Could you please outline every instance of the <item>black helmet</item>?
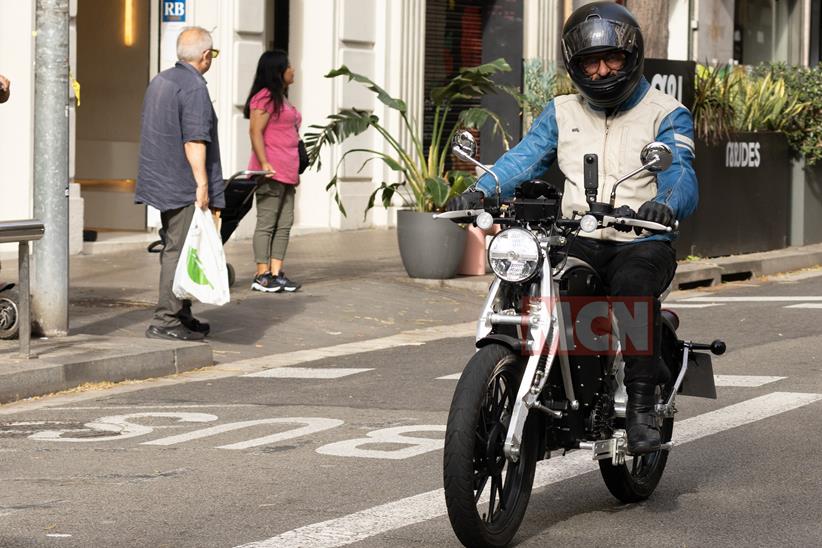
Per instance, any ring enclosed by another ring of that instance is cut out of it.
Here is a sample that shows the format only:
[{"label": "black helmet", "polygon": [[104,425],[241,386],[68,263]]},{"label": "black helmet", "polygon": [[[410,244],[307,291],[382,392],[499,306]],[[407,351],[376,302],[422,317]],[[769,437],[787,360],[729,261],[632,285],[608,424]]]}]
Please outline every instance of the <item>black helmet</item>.
[{"label": "black helmet", "polygon": [[[570,77],[582,95],[593,105],[600,108],[614,108],[626,100],[638,85],[643,73],[644,51],[643,39],[638,23],[630,12],[623,6],[611,1],[600,1],[584,5],[573,12],[564,25],[562,35],[562,48],[565,67]],[[621,51],[626,54],[625,67],[613,76],[593,81],[583,70],[580,64],[581,58],[587,55],[609,51]]]}]

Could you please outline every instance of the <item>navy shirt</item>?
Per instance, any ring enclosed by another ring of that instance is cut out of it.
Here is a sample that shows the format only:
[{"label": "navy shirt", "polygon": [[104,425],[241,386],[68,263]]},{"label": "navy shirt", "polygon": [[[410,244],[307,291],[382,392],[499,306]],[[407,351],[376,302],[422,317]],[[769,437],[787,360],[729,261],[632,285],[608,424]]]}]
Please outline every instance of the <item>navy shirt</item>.
[{"label": "navy shirt", "polygon": [[160,73],[150,82],[144,97],[142,116],[139,165],[135,202],[148,204],[162,211],[184,207],[196,202],[196,183],[191,167],[185,155],[184,144],[191,141],[202,141],[206,143],[206,170],[209,182],[210,207],[221,208],[225,207],[224,192],[217,128],[217,118],[211,102],[205,79],[191,64],[178,61],[175,66]]}]

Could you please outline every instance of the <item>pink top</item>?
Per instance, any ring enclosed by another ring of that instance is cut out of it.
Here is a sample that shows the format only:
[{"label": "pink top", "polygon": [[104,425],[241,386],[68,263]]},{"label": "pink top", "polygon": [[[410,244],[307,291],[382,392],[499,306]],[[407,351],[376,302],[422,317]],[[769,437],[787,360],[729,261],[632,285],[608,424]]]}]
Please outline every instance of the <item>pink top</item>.
[{"label": "pink top", "polygon": [[[263,131],[263,137],[266,158],[276,172],[275,179],[283,183],[295,185],[299,183],[299,160],[298,147],[301,118],[299,111],[286,100],[283,101],[282,108],[279,114],[274,113],[274,105],[270,98],[270,93],[268,89],[263,89],[254,95],[250,103],[250,109],[264,110],[270,114],[268,122]],[[262,170],[261,165],[252,149],[251,157],[248,166],[248,170]]]}]

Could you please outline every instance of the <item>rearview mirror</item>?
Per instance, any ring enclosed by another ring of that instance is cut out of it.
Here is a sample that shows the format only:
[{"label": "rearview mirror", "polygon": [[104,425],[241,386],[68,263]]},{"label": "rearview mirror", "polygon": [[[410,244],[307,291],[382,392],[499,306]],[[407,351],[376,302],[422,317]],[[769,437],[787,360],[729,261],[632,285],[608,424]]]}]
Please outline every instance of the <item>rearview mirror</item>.
[{"label": "rearview mirror", "polygon": [[456,133],[452,141],[452,149],[455,155],[464,160],[469,160],[473,159],[477,149],[476,141],[473,135],[466,130]]},{"label": "rearview mirror", "polygon": [[672,164],[672,151],[665,143],[659,142],[651,142],[642,149],[640,156],[641,161],[648,171],[655,173],[666,170]]}]

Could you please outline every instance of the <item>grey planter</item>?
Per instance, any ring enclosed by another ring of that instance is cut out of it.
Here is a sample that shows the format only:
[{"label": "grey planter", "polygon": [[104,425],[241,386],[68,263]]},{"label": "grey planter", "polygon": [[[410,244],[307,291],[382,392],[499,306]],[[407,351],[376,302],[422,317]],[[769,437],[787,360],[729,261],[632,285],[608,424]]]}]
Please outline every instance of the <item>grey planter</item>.
[{"label": "grey planter", "polygon": [[434,219],[431,213],[422,213],[413,211],[399,210],[397,220],[397,232],[400,254],[406,271],[410,277],[418,278],[446,279],[455,277],[464,251],[466,239],[466,231],[455,223],[442,219]]}]

